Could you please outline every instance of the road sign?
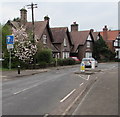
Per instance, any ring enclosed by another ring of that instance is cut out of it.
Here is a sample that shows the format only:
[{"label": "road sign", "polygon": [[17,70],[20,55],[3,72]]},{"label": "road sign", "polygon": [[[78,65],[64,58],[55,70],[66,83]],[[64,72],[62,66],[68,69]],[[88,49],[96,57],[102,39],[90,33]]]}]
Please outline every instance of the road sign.
[{"label": "road sign", "polygon": [[80,64],[80,68],[81,72],[85,72],[85,64],[83,62]]},{"label": "road sign", "polygon": [[7,49],[10,50],[8,49],[13,49],[14,48],[13,44],[7,44]]},{"label": "road sign", "polygon": [[14,36],[13,35],[10,35],[6,36],[6,44],[14,44]]}]

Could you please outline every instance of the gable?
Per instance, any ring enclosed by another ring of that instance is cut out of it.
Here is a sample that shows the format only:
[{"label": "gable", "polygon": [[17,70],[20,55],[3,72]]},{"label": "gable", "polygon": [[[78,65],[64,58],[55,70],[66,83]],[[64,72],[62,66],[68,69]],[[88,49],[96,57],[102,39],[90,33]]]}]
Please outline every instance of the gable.
[{"label": "gable", "polygon": [[87,36],[87,41],[92,41],[92,39],[90,35],[90,33],[88,37]]}]

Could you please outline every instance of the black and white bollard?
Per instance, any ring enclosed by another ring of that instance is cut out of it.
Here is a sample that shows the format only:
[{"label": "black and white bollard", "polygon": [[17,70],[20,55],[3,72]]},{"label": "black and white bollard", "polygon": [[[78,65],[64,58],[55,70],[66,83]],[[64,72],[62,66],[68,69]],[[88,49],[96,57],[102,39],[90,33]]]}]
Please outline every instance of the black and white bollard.
[{"label": "black and white bollard", "polygon": [[18,64],[18,74],[20,74],[20,66]]}]

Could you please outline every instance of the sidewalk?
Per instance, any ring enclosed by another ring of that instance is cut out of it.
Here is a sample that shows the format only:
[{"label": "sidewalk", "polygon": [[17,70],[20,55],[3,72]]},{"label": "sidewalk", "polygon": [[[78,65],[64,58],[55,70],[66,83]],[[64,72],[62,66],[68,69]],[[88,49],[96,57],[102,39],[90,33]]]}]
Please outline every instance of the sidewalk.
[{"label": "sidewalk", "polygon": [[112,70],[111,70],[107,72],[102,73],[99,77],[98,75],[98,79],[97,81],[90,89],[80,103],[74,112],[73,115],[118,115],[118,70],[116,69]]},{"label": "sidewalk", "polygon": [[52,67],[44,69],[39,69],[25,70],[21,70],[19,75],[17,70],[13,70],[9,71],[10,70],[6,71],[2,71],[2,80],[4,81],[5,80],[19,78],[21,77],[33,75],[41,73],[50,71],[51,70],[56,70],[68,68],[77,67],[80,65],[74,65],[70,66],[64,66]]}]

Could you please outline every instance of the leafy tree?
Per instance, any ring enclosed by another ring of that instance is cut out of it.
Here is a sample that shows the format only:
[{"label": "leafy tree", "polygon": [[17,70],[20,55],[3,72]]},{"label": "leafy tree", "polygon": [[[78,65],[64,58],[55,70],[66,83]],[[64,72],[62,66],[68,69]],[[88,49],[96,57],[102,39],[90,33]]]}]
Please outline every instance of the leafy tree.
[{"label": "leafy tree", "polygon": [[4,25],[6,26],[1,26],[2,30],[2,50],[4,53],[5,54],[7,50],[6,37],[7,35],[11,35],[12,33],[11,29],[9,25]]},{"label": "leafy tree", "polygon": [[93,50],[93,54],[94,58],[100,61],[100,60],[104,60],[108,61],[113,59],[115,55],[108,47],[106,43],[101,36],[100,39],[95,42],[94,43]]},{"label": "leafy tree", "polygon": [[6,37],[7,35],[11,35],[12,33],[10,26],[6,24],[7,25],[2,26],[1,24],[0,28],[2,35],[2,50],[4,61],[2,63],[2,67],[8,68],[9,56],[8,49],[7,51]]}]

